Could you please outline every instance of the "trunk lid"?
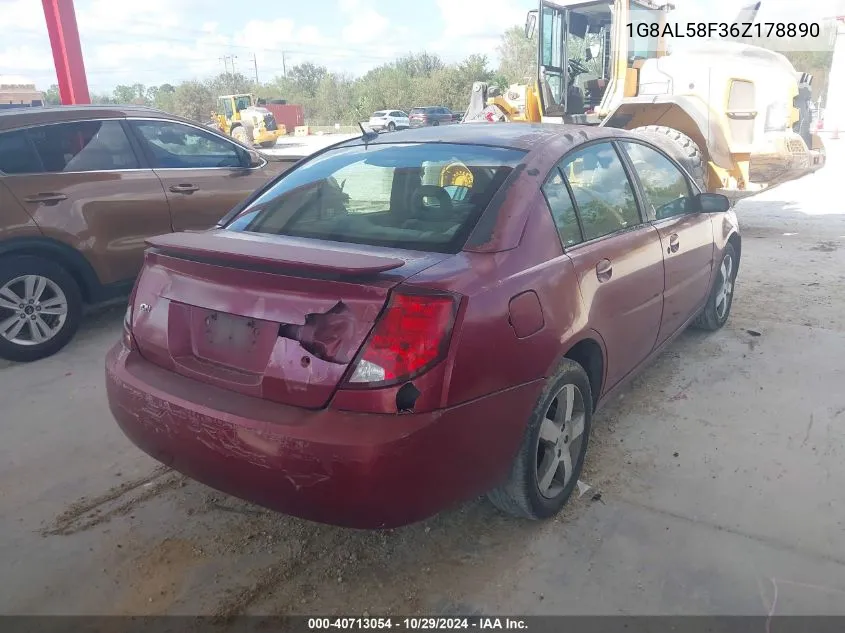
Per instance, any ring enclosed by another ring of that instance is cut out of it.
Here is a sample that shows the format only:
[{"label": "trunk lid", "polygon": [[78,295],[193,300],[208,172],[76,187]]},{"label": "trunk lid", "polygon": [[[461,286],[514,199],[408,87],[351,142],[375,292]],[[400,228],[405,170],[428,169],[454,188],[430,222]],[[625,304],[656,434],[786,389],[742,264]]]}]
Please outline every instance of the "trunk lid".
[{"label": "trunk lid", "polygon": [[153,238],[137,285],[132,314],[132,332],[140,354],[150,361],[177,373],[236,392],[304,408],[323,408],[329,401],[385,305],[390,289],[410,276],[450,256],[376,247],[365,247],[315,240],[214,230],[200,233],[183,232]]}]

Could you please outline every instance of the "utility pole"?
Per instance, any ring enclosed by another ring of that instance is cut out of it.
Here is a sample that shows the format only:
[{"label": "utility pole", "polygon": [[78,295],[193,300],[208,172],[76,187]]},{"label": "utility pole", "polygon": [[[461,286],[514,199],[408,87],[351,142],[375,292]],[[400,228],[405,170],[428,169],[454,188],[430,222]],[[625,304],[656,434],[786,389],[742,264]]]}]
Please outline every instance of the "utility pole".
[{"label": "utility pole", "polygon": [[256,53],[252,53],[252,59],[254,67],[255,79],[255,83],[257,88],[259,85],[259,80],[257,64],[257,58],[255,54]]},{"label": "utility pole", "polygon": [[228,56],[223,55],[225,56],[222,57],[217,59],[223,62],[224,66],[224,74],[229,74],[228,63]]},{"label": "utility pole", "polygon": [[282,56],[283,72],[283,76],[285,79],[287,78],[286,69],[285,53],[286,52],[282,51]]}]

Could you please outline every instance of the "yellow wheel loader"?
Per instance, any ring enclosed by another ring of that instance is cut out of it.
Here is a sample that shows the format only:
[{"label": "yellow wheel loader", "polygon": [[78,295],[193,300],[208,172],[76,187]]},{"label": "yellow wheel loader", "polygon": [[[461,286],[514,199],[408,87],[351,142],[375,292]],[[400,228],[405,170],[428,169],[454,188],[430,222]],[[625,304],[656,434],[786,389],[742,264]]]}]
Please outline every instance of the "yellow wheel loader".
[{"label": "yellow wheel loader", "polygon": [[249,146],[256,145],[263,147],[273,147],[279,138],[287,133],[284,124],[278,124],[274,116],[267,108],[256,105],[254,97],[250,93],[218,96],[217,111],[212,113],[212,119],[223,133],[231,136],[238,141]]},{"label": "yellow wheel loader", "polygon": [[[551,122],[606,126],[640,131],[670,150],[706,191],[722,193],[735,200],[813,172],[824,165],[825,154],[821,139],[810,131],[811,75],[797,72],[783,54],[746,44],[723,40],[688,40],[688,47],[668,53],[663,35],[671,5],[658,6],[647,0],[608,0],[596,1],[540,0],[538,10],[529,12],[526,24],[526,38],[537,34],[537,76],[527,83],[511,85],[503,91],[476,82],[464,122]],[[741,10],[735,24],[753,23],[760,2]]]}]

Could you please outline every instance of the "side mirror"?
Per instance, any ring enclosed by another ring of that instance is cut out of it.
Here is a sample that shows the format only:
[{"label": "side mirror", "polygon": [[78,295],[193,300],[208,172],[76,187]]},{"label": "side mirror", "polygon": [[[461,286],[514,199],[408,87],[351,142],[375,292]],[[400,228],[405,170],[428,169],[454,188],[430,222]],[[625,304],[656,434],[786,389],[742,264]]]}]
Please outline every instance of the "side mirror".
[{"label": "side mirror", "polygon": [[731,208],[731,203],[728,197],[721,194],[711,193],[701,193],[696,196],[699,210],[704,213],[720,213],[729,211]]},{"label": "side mirror", "polygon": [[536,26],[537,18],[537,11],[529,11],[527,15],[525,27],[525,35],[526,39],[532,39]]},{"label": "side mirror", "polygon": [[261,156],[257,151],[253,150],[247,150],[248,160],[248,165],[250,168],[262,166],[263,160]]}]

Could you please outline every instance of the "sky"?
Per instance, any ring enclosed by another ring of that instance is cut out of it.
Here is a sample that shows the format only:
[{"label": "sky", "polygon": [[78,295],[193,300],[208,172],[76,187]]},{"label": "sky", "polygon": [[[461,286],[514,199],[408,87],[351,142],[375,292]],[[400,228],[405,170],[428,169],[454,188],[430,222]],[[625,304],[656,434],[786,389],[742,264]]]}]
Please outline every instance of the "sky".
[{"label": "sky", "polygon": [[[510,26],[524,23],[526,11],[537,7],[537,0],[246,0],[242,3],[225,0],[75,0],[76,13],[90,90],[97,92],[109,91],[117,84],[140,83],[150,85],[206,77],[224,71],[224,56],[235,56],[235,70],[253,77],[255,58],[261,82],[283,73],[283,59],[287,67],[310,60],[334,70],[359,75],[404,53],[426,51],[440,55],[445,61],[457,61],[472,53],[485,53],[494,65],[500,34]],[[0,75],[24,77],[43,90],[56,82],[41,0],[0,0]],[[845,0],[764,0],[758,19],[815,20],[845,12]],[[672,0],[677,8],[671,20],[731,20],[748,0]]]}]

